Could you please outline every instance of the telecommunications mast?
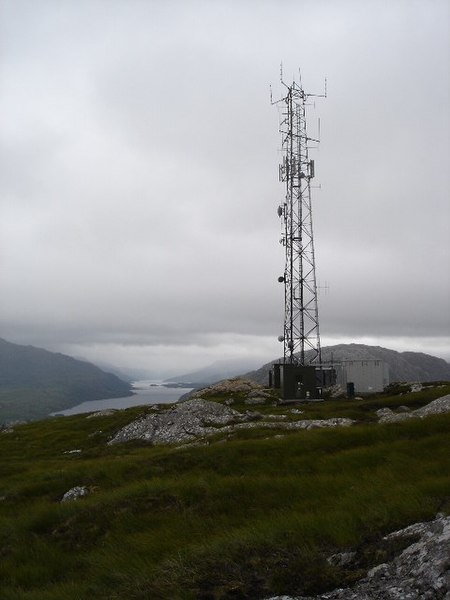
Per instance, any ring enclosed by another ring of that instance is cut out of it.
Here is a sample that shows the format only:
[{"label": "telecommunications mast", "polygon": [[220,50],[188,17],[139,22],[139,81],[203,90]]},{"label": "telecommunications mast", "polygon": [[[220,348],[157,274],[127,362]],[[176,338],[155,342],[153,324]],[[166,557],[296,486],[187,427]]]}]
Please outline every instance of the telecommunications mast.
[{"label": "telecommunications mast", "polygon": [[[326,79],[324,94],[310,94],[305,92],[301,83],[294,81],[289,85],[284,82],[281,72],[281,82],[286,91],[285,96],[271,103],[280,106],[280,122],[279,129],[282,140],[282,160],[279,166],[279,178],[285,185],[285,200],[278,206],[278,212],[282,225],[282,236],[280,241],[285,249],[285,267],[283,275],[278,278],[279,283],[284,283],[285,312],[284,317],[284,332],[278,338],[284,344],[283,365],[294,365],[300,367],[319,365],[321,360],[318,310],[311,198],[311,182],[315,175],[314,160],[309,159],[309,150],[320,141],[308,136],[306,111],[310,97],[326,97]],[[301,380],[300,371],[296,371],[297,382]]]}]

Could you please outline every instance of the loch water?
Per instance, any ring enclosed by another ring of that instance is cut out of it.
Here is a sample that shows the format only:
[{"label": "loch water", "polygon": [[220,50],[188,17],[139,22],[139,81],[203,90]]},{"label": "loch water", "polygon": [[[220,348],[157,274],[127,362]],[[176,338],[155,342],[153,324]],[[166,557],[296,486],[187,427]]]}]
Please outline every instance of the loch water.
[{"label": "loch water", "polygon": [[134,395],[126,397],[105,399],[86,402],[81,403],[69,409],[52,413],[52,416],[61,415],[67,416],[76,414],[92,412],[109,409],[122,409],[142,405],[163,404],[176,402],[181,396],[193,389],[189,387],[184,388],[176,387],[165,387],[162,383],[148,380],[137,381],[132,383],[132,390]]}]

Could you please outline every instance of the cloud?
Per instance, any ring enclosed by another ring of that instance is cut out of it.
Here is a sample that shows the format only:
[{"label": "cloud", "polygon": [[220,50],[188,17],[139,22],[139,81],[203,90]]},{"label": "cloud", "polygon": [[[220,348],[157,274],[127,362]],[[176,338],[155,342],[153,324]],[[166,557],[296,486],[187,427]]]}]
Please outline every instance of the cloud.
[{"label": "cloud", "polygon": [[[2,163],[0,246],[2,303],[0,321],[4,338],[47,346],[108,353],[118,362],[146,354],[163,369],[165,360],[178,355],[183,364],[235,352],[279,352],[275,341],[283,325],[283,294],[275,279],[284,268],[276,211],[284,192],[276,177],[279,157],[278,114],[269,102],[269,82],[277,98],[280,58],[287,80],[301,65],[304,86],[320,93],[327,75],[329,98],[309,108],[309,126],[315,133],[320,115],[322,145],[312,152],[321,189],[314,190],[314,221],[318,279],[330,287],[319,299],[322,335],[342,339],[348,336],[410,341],[413,350],[426,339],[448,339],[449,329],[449,114],[448,5],[443,1],[410,3],[397,0],[388,4],[343,2],[284,2],[282,23],[279,3],[135,2],[93,2],[38,3],[17,0],[2,3],[1,110],[6,117],[0,136]],[[435,344],[443,356],[447,347]]]}]

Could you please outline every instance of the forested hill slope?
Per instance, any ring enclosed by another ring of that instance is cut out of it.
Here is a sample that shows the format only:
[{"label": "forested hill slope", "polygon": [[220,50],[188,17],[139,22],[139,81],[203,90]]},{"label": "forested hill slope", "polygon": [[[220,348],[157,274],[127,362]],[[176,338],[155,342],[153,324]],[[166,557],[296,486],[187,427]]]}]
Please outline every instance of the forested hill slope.
[{"label": "forested hill slope", "polygon": [[[344,360],[366,360],[375,359],[382,360],[388,365],[390,382],[399,382],[403,381],[422,382],[437,381],[441,380],[450,381],[450,364],[444,360],[427,354],[416,352],[399,352],[378,346],[372,346],[361,344],[340,344],[322,348],[322,362],[338,362]],[[264,365],[259,369],[244,376],[250,378],[260,383],[267,383],[269,371],[276,360]]]},{"label": "forested hill slope", "polygon": [[94,365],[62,354],[50,352],[36,347],[14,344],[0,338],[0,423],[18,419],[23,420],[42,418],[52,412],[65,409],[82,402],[113,397],[123,397],[131,394],[131,386],[114,375],[103,371]]}]

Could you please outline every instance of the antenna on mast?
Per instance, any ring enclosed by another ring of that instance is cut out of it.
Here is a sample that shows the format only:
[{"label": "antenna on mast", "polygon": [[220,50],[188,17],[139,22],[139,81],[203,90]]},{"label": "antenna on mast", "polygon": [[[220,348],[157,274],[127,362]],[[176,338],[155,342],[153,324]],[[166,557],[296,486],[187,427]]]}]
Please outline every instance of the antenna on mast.
[{"label": "antenna on mast", "polygon": [[312,398],[316,396],[316,368],[321,362],[315,259],[312,219],[311,192],[311,181],[315,176],[315,162],[309,158],[310,142],[318,143],[320,139],[320,120],[319,124],[319,139],[310,138],[307,133],[307,101],[310,96],[326,97],[326,82],[324,94],[306,94],[303,88],[299,68],[299,84],[295,80],[289,85],[283,81],[282,64],[280,70],[281,83],[287,91],[285,96],[274,102],[271,94],[271,103],[281,105],[279,130],[282,141],[282,160],[279,166],[279,178],[285,185],[285,198],[278,208],[278,212],[282,225],[282,244],[285,250],[285,261],[284,272],[277,280],[284,285],[284,333],[278,337],[284,348],[282,364],[274,365],[275,381],[283,381],[283,398],[297,397]]}]

